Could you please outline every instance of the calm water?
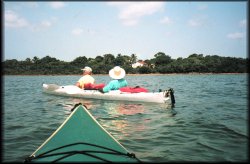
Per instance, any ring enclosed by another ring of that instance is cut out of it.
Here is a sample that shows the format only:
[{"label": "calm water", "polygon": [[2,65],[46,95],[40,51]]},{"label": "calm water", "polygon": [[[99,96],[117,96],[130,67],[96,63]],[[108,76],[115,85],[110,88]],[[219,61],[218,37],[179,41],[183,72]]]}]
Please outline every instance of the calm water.
[{"label": "calm water", "polygon": [[[150,162],[180,162],[204,161],[214,162],[229,161],[233,162],[244,161],[248,161],[248,140],[249,136],[248,129],[248,89],[247,74],[232,74],[228,75],[163,75],[141,76],[127,76],[126,78],[131,86],[139,85],[149,89],[151,91],[158,91],[158,89],[166,89],[170,87],[174,88],[175,92],[176,106],[172,109],[161,104],[94,100],[71,98],[50,95],[42,92],[42,83],[55,83],[61,85],[73,84],[78,80],[80,76],[3,76],[3,97],[2,126],[3,130],[2,139],[2,160],[5,162],[23,162],[24,158],[34,152],[60,125],[70,115],[70,110],[75,104],[80,102],[86,104],[92,114],[100,123],[109,132],[123,145],[130,151],[135,153],[137,157],[143,161]],[[108,76],[95,76],[96,81],[106,83],[110,80]]]}]

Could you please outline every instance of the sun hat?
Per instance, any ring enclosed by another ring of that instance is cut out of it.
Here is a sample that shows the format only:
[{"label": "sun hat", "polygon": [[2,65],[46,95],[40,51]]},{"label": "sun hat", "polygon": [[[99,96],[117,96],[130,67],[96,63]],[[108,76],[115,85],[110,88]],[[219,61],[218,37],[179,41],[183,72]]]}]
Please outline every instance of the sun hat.
[{"label": "sun hat", "polygon": [[118,66],[115,66],[114,68],[109,71],[109,76],[114,79],[121,79],[125,77],[126,73],[124,69]]},{"label": "sun hat", "polygon": [[92,69],[90,67],[86,66],[82,69],[81,70],[85,71],[92,72]]}]

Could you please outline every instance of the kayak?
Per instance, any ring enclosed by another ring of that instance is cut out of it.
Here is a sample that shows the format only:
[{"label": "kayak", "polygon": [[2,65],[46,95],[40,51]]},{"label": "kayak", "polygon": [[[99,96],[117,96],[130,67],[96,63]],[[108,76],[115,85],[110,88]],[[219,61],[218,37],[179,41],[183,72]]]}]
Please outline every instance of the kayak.
[{"label": "kayak", "polygon": [[103,128],[82,104],[76,104],[72,112],[69,116],[53,134],[31,155],[27,158],[26,158],[24,162],[89,162],[140,162],[140,160],[134,156],[136,154],[131,153],[125,148],[108,132]]},{"label": "kayak", "polygon": [[110,91],[106,93],[101,93],[100,91],[96,90],[84,90],[74,85],[58,86],[60,85],[52,84],[43,84],[43,91],[50,94],[57,95],[73,97],[84,98],[91,99],[112,100],[130,101],[145,102],[161,103],[172,104],[172,106],[175,102],[173,89],[171,88],[167,90],[158,92],[145,92],[133,93],[123,92],[119,90]]}]

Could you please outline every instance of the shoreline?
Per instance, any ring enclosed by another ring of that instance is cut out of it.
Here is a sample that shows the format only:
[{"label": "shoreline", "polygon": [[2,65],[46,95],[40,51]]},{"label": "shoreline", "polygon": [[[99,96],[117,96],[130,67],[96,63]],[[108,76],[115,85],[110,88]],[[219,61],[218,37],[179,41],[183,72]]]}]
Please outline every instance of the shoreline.
[{"label": "shoreline", "polygon": [[[126,76],[157,76],[174,75],[215,75],[226,74],[230,75],[235,74],[248,74],[247,72],[245,73],[197,73],[193,72],[195,73],[169,73],[163,74],[159,73],[143,74],[126,74]],[[66,75],[65,73],[65,75],[57,74],[59,75],[55,74],[48,75],[38,74],[33,74],[35,75],[27,74],[22,74],[24,75],[20,74],[16,74],[11,75],[1,75],[4,76],[82,76],[82,74],[70,74]],[[94,74],[91,76],[108,76],[108,74]]]}]

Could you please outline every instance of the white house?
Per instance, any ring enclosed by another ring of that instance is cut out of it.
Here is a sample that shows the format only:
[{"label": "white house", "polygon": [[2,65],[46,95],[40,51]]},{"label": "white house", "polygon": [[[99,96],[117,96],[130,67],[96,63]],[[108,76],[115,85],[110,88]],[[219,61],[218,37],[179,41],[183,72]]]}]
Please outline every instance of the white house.
[{"label": "white house", "polygon": [[132,64],[132,68],[142,67],[145,63],[143,60],[138,60],[136,63]]}]

